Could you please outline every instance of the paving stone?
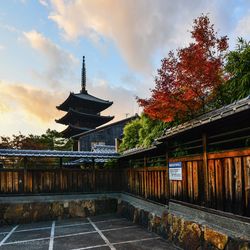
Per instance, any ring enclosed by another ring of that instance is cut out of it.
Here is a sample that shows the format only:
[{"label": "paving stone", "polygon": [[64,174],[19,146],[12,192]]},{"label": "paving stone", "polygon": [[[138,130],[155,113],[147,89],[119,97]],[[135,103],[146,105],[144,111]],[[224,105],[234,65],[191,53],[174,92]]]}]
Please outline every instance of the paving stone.
[{"label": "paving stone", "polygon": [[39,240],[41,241],[36,241],[24,243],[12,244],[5,245],[1,246],[1,250],[48,250],[49,246],[49,240]]},{"label": "paving stone", "polygon": [[122,244],[115,244],[114,247],[118,250],[128,250],[126,249],[133,250],[161,250],[165,249],[170,250],[175,250],[180,249],[161,239],[153,239],[155,240],[150,240],[144,241],[134,242]]},{"label": "paving stone", "polygon": [[65,227],[56,227],[55,230],[55,236],[62,235],[72,234],[86,232],[95,231],[95,230],[91,224],[86,224],[82,225],[78,225]]},{"label": "paving stone", "polygon": [[0,237],[0,241],[2,241],[5,237],[7,234],[8,233],[4,234],[1,234]]},{"label": "paving stone", "polygon": [[54,250],[72,249],[86,247],[100,245],[105,245],[105,243],[98,233],[92,233],[90,234],[80,235],[67,237],[59,238],[55,238],[54,241]]},{"label": "paving stone", "polygon": [[60,220],[55,221],[55,225],[58,226],[67,225],[76,224],[85,223],[89,223],[87,219],[85,218],[74,218],[70,219],[66,219]]},{"label": "paving stone", "polygon": [[51,227],[52,225],[52,221],[43,221],[45,222],[40,222],[25,224],[19,225],[17,229],[16,230],[16,231],[23,230],[35,229],[36,228]]},{"label": "paving stone", "polygon": [[103,233],[111,243],[128,241],[133,240],[137,240],[145,238],[159,237],[159,236],[155,234],[142,229],[143,228],[137,227],[136,228],[120,229],[104,232]]},{"label": "paving stone", "polygon": [[0,234],[3,233],[10,232],[13,228],[15,226],[1,226],[0,229]]},{"label": "paving stone", "polygon": [[42,230],[36,230],[25,232],[16,232],[12,233],[10,237],[7,239],[6,243],[8,242],[12,242],[28,240],[44,238],[50,237],[51,230],[49,229],[44,229]]},{"label": "paving stone", "polygon": [[131,222],[125,219],[118,219],[118,220],[103,222],[95,222],[96,226],[101,230],[117,228],[123,227],[134,226],[136,225]]},{"label": "paving stone", "polygon": [[90,217],[93,222],[95,222],[107,220],[118,219],[123,218],[118,215],[114,214],[105,214],[103,215],[92,216]]},{"label": "paving stone", "polygon": [[111,248],[107,246],[102,246],[104,247],[96,247],[92,249],[94,250],[109,250]]}]

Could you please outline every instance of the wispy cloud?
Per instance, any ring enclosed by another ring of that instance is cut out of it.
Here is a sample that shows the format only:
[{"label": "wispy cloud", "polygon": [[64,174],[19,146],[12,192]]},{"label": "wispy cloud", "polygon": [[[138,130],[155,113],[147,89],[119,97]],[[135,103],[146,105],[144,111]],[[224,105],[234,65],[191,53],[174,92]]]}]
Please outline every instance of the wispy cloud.
[{"label": "wispy cloud", "polygon": [[9,32],[16,33],[21,33],[21,31],[15,27],[14,26],[2,23],[0,23],[0,28],[5,30]]},{"label": "wispy cloud", "polygon": [[[52,11],[48,17],[54,21],[63,32],[66,39],[76,39],[82,37],[87,37],[96,43],[101,38],[105,37],[109,41],[113,41],[125,59],[132,68],[140,72],[150,72],[155,53],[160,51],[163,57],[167,50],[181,46],[189,42],[190,36],[187,31],[191,29],[192,20],[203,13],[210,13],[212,21],[215,22],[217,28],[226,32],[234,29],[232,22],[232,16],[244,11],[244,8],[249,7],[249,1],[242,0],[240,6],[238,1],[230,0],[224,0],[220,1],[214,0],[209,1],[201,0],[195,0],[191,1],[181,0],[174,1],[170,0],[155,0],[151,1],[139,0],[102,0],[80,1],[82,0],[71,1],[51,0]],[[241,26],[247,27],[249,17],[246,17]]]},{"label": "wispy cloud", "polygon": [[250,39],[250,11],[249,11],[247,16],[243,16],[240,20],[236,28],[235,32],[239,38],[241,35],[242,37]]},{"label": "wispy cloud", "polygon": [[44,6],[47,7],[49,6],[48,2],[45,0],[39,0],[39,3]]},{"label": "wispy cloud", "polygon": [[[56,107],[64,101],[68,96],[70,94],[66,91],[62,92],[42,90],[23,83],[13,83],[5,81],[0,81],[0,113],[2,114],[6,113],[13,114],[18,110],[25,116],[23,120],[33,119],[45,125],[54,124],[55,125],[54,119],[59,118],[65,114],[57,110]],[[115,115],[115,120],[117,120],[125,118],[128,112],[130,116],[139,111],[135,99],[135,93],[124,88],[111,86],[106,81],[99,79],[95,79],[94,81],[90,81],[88,85],[89,93],[104,99],[109,100],[114,102],[114,104],[102,114],[107,115]]]},{"label": "wispy cloud", "polygon": [[33,74],[44,82],[50,84],[51,87],[58,87],[62,84],[62,80],[66,77],[73,74],[74,66],[78,64],[78,60],[70,53],[69,53],[64,50],[40,33],[35,30],[30,31],[22,33],[30,45],[33,49],[40,53],[46,61],[46,67],[44,71],[39,71],[33,70]]},{"label": "wispy cloud", "polygon": [[89,93],[97,96],[103,99],[113,101],[113,105],[102,113],[105,115],[114,115],[115,117],[115,121],[126,118],[126,114],[133,115],[138,112],[138,106],[135,99],[135,92],[127,89],[123,87],[118,87],[112,86],[106,81],[102,79],[95,79],[88,84]]},{"label": "wispy cloud", "polygon": [[15,84],[17,83],[10,83],[5,81],[1,81],[0,84],[1,91],[0,94],[0,112],[4,113],[13,111],[13,109],[20,108],[26,115],[31,116],[36,119],[44,123],[50,122],[56,118],[59,114],[55,106],[59,104],[64,100],[65,93],[60,93],[51,91],[47,91],[32,87],[28,85],[21,83]]}]

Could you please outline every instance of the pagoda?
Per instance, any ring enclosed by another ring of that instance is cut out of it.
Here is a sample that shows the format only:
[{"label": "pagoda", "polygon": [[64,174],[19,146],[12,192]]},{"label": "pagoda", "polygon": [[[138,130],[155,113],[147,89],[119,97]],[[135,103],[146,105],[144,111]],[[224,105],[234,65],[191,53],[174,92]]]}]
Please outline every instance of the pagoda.
[{"label": "pagoda", "polygon": [[111,106],[114,102],[107,101],[96,97],[89,94],[86,89],[86,76],[85,61],[85,57],[83,56],[82,74],[81,85],[81,89],[80,93],[75,93],[77,94],[71,92],[68,97],[61,105],[57,106],[58,110],[64,111],[67,113],[61,118],[54,121],[61,124],[67,125],[67,128],[61,132],[64,138],[69,138],[78,134],[89,131],[110,121],[115,117],[113,116],[104,116],[100,115],[100,112],[106,109]]}]

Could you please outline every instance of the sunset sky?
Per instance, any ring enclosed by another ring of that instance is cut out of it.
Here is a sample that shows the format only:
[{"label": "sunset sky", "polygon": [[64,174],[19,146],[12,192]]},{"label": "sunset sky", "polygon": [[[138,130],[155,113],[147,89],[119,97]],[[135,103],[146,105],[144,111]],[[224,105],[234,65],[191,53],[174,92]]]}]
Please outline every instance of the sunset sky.
[{"label": "sunset sky", "polygon": [[242,36],[245,40],[250,40],[250,0],[244,0],[145,0],[74,0],[70,1],[56,0],[9,0],[0,2],[0,135],[11,135],[20,132],[24,134],[40,134],[45,132],[47,128],[63,130],[64,126],[56,124],[54,119],[61,117],[64,113],[56,110],[56,106],[65,100],[70,91],[79,93],[82,62],[82,55],[86,56],[87,80],[87,88],[89,93],[114,102],[113,106],[106,110],[104,114],[115,115],[117,120],[141,111],[135,101],[136,96],[144,97],[149,96],[149,89],[154,87],[154,77],[162,59],[170,49],[186,46],[190,40],[190,30],[194,19],[203,13],[208,14],[220,35],[228,35],[231,49],[235,47],[237,37]]}]

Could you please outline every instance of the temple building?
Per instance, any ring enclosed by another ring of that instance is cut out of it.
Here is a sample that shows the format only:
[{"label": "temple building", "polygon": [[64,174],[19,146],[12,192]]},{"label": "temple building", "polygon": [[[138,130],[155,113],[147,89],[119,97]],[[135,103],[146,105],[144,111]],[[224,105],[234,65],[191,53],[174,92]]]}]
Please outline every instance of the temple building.
[{"label": "temple building", "polygon": [[82,133],[87,131],[92,130],[112,120],[115,116],[103,116],[99,113],[111,106],[114,102],[107,101],[96,97],[89,94],[86,89],[86,76],[85,61],[85,57],[83,56],[82,74],[81,85],[81,89],[80,93],[70,93],[68,97],[61,105],[57,106],[58,110],[64,111],[67,113],[61,118],[56,120],[56,122],[62,124],[67,125],[67,128],[61,132],[64,138],[70,138],[74,135],[74,139],[78,139],[75,136]]}]

